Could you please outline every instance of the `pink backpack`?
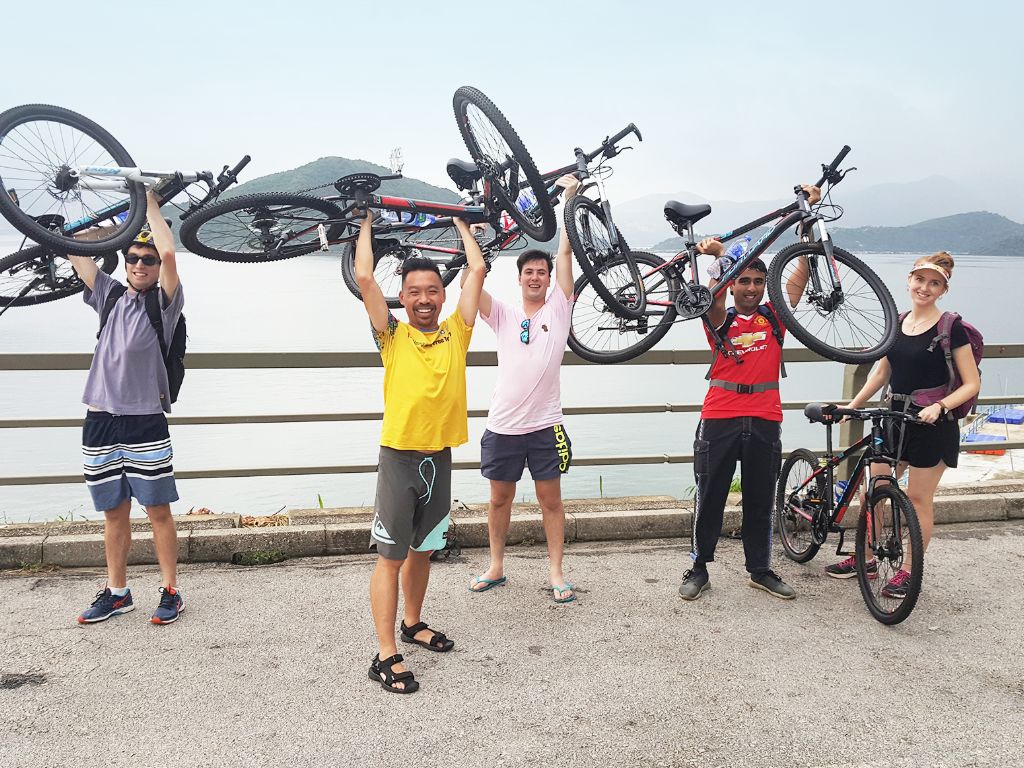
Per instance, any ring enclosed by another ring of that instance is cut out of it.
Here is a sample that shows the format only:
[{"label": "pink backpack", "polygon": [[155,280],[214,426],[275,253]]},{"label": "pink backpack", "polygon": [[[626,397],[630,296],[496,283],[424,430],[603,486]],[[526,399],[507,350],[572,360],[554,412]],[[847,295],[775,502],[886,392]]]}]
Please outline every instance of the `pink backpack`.
[{"label": "pink backpack", "polygon": [[[916,390],[911,393],[911,399],[915,405],[922,407],[935,403],[962,385],[962,381],[953,361],[950,334],[954,322],[959,318],[966,333],[976,363],[980,365],[984,351],[984,340],[979,330],[962,319],[957,312],[946,311],[940,317],[937,328],[937,334],[928,346],[928,352],[934,351],[936,344],[941,344],[949,373],[947,384],[934,387]],[[953,409],[949,412],[957,419],[962,419],[973,411],[979,396],[975,395],[967,401]],[[902,313],[899,318],[901,323],[908,313]]]}]

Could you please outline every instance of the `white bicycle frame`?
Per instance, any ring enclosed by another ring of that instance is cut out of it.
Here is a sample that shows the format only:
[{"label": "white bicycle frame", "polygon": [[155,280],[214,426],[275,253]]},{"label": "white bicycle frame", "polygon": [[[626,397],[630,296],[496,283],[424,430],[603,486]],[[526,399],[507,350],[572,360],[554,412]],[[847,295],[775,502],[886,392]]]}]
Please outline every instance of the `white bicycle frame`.
[{"label": "white bicycle frame", "polygon": [[[164,179],[180,175],[176,172],[143,171],[139,168],[128,167],[84,166],[77,168],[72,168],[69,173],[71,177],[78,180],[78,184],[84,189],[91,190],[106,190],[127,191],[129,182],[139,182],[148,188],[154,186]],[[193,183],[202,180],[206,176],[197,172],[189,174],[180,173],[182,180],[188,183]]]}]

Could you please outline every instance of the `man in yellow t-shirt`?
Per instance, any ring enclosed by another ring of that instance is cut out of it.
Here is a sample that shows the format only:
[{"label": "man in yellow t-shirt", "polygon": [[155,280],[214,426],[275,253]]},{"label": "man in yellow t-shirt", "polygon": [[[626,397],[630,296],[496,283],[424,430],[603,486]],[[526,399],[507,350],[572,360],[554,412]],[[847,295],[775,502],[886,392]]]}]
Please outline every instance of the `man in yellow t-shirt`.
[{"label": "man in yellow t-shirt", "polygon": [[419,685],[398,654],[395,633],[400,573],[404,598],[404,618],[401,625],[401,640],[443,653],[454,648],[454,642],[421,621],[421,611],[428,583],[431,552],[444,546],[450,515],[451,449],[468,441],[465,368],[466,355],[477,313],[486,269],[482,253],[466,221],[454,220],[464,243],[468,266],[457,310],[444,320],[439,319],[445,299],[445,288],[436,265],[428,259],[410,258],[403,261],[399,299],[409,318],[406,324],[393,317],[373,273],[371,212],[361,225],[355,256],[355,273],[384,367],[384,409],[375,510],[370,542],[379,555],[370,583],[370,599],[379,645],[368,676],[393,693],[412,693]]}]

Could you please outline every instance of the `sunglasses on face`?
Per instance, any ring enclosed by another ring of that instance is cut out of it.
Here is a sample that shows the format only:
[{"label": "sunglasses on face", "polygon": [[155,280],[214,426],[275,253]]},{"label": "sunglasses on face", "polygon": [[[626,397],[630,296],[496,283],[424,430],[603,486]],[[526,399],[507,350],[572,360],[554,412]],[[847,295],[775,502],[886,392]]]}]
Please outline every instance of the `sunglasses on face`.
[{"label": "sunglasses on face", "polygon": [[529,331],[530,325],[530,319],[525,319],[521,324],[522,331],[520,335],[520,339],[523,344],[528,344],[530,340],[530,335]]},{"label": "sunglasses on face", "polygon": [[145,256],[141,256],[130,254],[124,257],[127,264],[134,265],[141,261],[145,266],[150,267],[160,263],[160,257],[149,255]]}]

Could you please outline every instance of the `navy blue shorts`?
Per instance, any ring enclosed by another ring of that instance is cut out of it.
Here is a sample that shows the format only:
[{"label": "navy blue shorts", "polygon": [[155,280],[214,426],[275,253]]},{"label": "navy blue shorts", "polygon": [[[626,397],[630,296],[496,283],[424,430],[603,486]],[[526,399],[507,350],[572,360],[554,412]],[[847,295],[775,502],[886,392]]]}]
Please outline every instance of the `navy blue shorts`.
[{"label": "navy blue shorts", "polygon": [[520,435],[504,435],[485,430],[481,440],[481,473],[485,478],[496,481],[517,482],[521,479],[524,467],[529,466],[530,473],[534,481],[550,480],[568,472],[572,459],[571,440],[562,425],[555,426]]},{"label": "navy blue shorts", "polygon": [[165,414],[115,416],[105,412],[89,411],[84,422],[82,447],[85,479],[96,511],[114,510],[123,500],[135,497],[144,507],[168,504],[178,499],[172,465],[173,453]]}]

